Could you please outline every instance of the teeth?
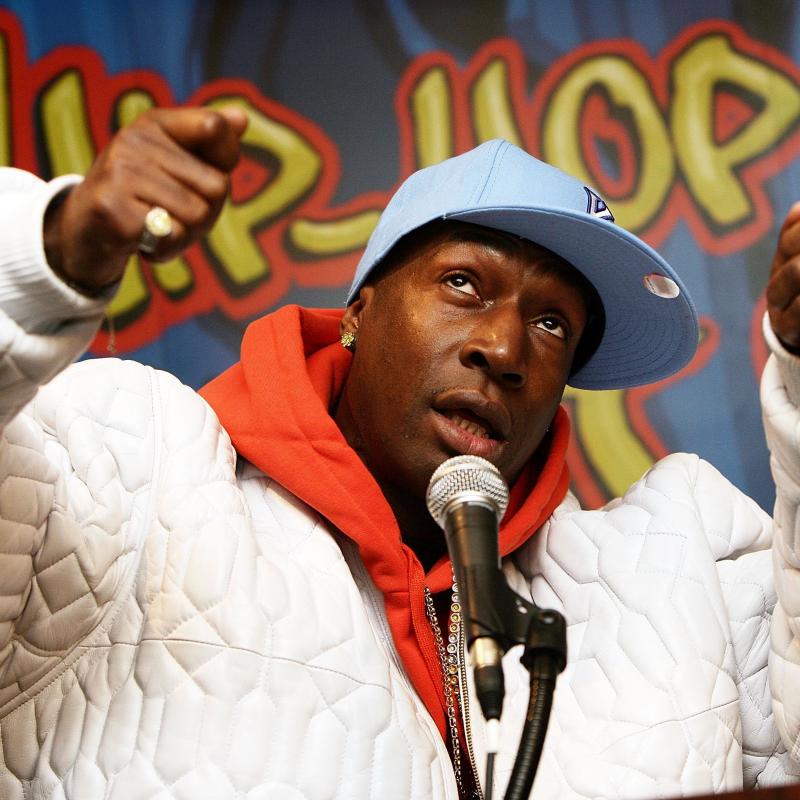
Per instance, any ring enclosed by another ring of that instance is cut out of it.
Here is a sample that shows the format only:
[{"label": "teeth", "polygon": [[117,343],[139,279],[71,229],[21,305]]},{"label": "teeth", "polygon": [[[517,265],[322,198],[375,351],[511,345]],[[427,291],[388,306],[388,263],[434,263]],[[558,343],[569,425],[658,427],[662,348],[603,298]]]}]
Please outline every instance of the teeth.
[{"label": "teeth", "polygon": [[447,411],[446,416],[460,427],[475,436],[482,438],[491,438],[487,430],[473,421],[467,420],[462,417],[455,412],[451,411]]}]

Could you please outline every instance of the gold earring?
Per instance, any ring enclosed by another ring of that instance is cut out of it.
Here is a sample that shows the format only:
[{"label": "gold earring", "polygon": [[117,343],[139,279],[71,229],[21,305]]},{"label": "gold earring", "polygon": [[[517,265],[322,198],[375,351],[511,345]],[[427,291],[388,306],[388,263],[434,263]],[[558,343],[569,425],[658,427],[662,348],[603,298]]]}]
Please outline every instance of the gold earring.
[{"label": "gold earring", "polygon": [[355,349],[356,336],[354,332],[348,331],[343,333],[342,333],[340,341],[342,346],[349,351],[353,352]]}]

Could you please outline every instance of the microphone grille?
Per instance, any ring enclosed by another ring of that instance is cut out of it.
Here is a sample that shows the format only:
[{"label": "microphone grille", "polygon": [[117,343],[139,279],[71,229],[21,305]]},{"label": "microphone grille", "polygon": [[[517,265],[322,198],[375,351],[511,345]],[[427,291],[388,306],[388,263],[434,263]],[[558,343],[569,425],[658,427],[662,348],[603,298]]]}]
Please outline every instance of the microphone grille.
[{"label": "microphone grille", "polygon": [[493,503],[496,507],[498,522],[502,519],[508,505],[509,491],[506,483],[499,471],[492,463],[478,456],[464,455],[451,458],[443,462],[434,472],[430,480],[426,497],[428,510],[440,526],[445,527],[444,512],[448,505],[462,494],[480,495]]}]

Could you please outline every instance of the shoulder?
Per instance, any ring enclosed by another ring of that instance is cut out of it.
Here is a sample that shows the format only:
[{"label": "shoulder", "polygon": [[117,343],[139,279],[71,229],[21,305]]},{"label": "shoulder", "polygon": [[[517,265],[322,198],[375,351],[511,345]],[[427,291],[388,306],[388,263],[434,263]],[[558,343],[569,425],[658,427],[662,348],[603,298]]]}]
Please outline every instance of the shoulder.
[{"label": "shoulder", "polygon": [[84,360],[70,366],[42,388],[34,403],[37,410],[43,413],[54,406],[73,406],[87,415],[100,419],[109,417],[111,406],[123,406],[131,420],[141,419],[151,413],[154,405],[166,406],[175,402],[189,405],[208,406],[194,389],[184,384],[172,374],[134,361],[115,358],[97,358]]},{"label": "shoulder", "polygon": [[157,391],[158,380],[156,371],[137,362],[108,358],[86,360],[73,364],[40,389],[29,408],[31,416],[48,431],[62,438],[68,434],[64,427],[74,424],[76,420],[83,420],[85,425],[125,430],[134,435],[143,436],[153,417],[153,401]]},{"label": "shoulder", "polygon": [[707,541],[716,560],[734,557],[744,552],[762,549],[770,545],[772,530],[771,518],[755,501],[739,489],[711,464],[695,454],[675,453],[660,459],[620,497],[600,509],[589,511],[577,508],[575,502],[562,504],[555,512],[551,521],[556,527],[575,526],[586,532],[594,530],[599,542],[605,530],[612,529],[620,533],[643,535],[659,532],[678,532],[680,536],[699,537]]},{"label": "shoulder", "polygon": [[213,411],[196,391],[171,374],[130,360],[102,358],[83,361],[71,366],[42,388],[29,406],[28,415],[48,436],[61,444],[73,455],[92,453],[99,447],[111,450],[115,461],[143,463],[156,444],[189,452],[200,443],[207,452],[229,447],[229,442]]}]

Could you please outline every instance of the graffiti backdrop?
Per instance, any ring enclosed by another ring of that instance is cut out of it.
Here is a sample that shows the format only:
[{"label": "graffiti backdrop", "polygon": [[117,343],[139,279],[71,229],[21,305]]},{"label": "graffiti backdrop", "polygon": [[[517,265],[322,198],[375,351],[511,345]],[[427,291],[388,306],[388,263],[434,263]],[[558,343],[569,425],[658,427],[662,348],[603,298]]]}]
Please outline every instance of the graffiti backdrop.
[{"label": "graffiti backdrop", "polygon": [[134,257],[89,357],[106,355],[111,332],[119,353],[172,371],[192,386],[200,385],[237,359],[238,342],[248,321],[281,303],[340,306],[360,252],[393,188],[410,172],[500,135],[576,175],[605,195],[618,221],[659,249],[681,273],[701,313],[702,338],[696,358],[679,375],[650,387],[597,393],[568,390],[566,399],[577,434],[569,457],[574,489],[589,506],[619,493],[658,457],[672,450],[698,451],[768,509],[773,501],[757,401],[757,377],[767,355],[759,331],[771,252],[780,220],[800,193],[800,8],[787,2],[629,0],[461,2],[410,0],[220,0],[89,1],[21,0],[0,3],[0,161],[46,176],[84,171],[115,131],[152,106],[238,103],[250,116],[243,159],[233,175],[231,199],[209,237],[175,260],[159,265]]}]

